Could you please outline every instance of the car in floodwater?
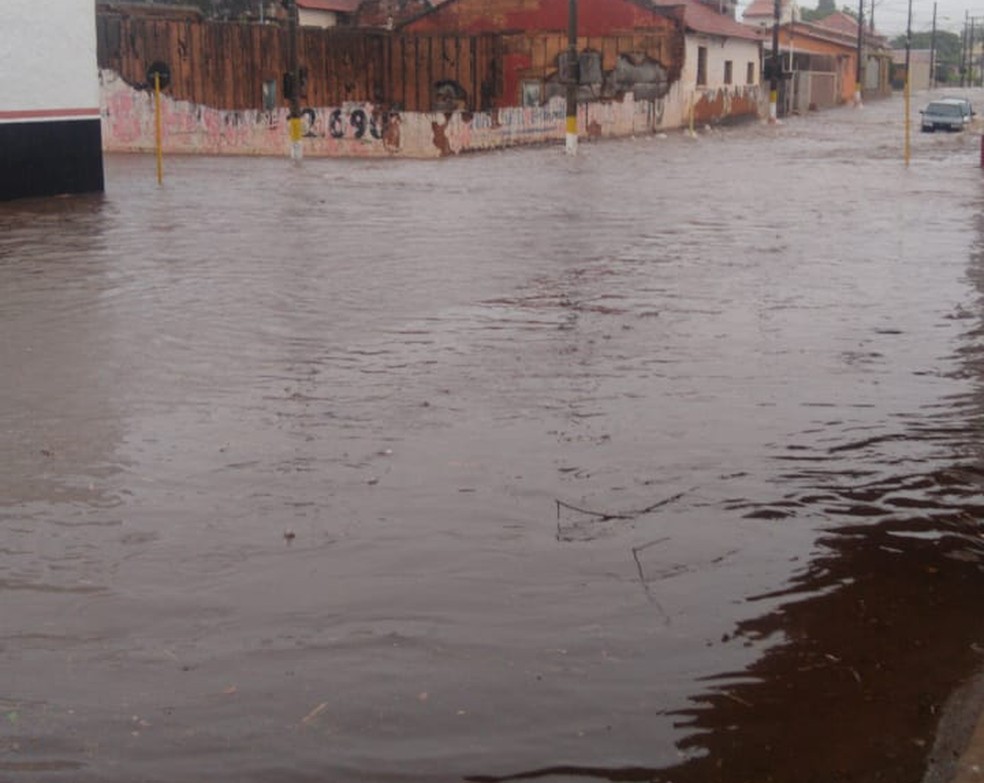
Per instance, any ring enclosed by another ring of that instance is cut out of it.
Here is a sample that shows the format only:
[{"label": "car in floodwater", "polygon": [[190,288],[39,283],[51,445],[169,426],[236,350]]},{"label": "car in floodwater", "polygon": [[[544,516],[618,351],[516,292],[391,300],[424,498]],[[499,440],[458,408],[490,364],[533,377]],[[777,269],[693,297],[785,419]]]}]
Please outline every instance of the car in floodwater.
[{"label": "car in floodwater", "polygon": [[920,129],[924,132],[932,132],[937,130],[958,131],[964,130],[970,122],[973,115],[970,103],[967,99],[948,98],[931,101],[924,109],[920,110],[922,116]]}]

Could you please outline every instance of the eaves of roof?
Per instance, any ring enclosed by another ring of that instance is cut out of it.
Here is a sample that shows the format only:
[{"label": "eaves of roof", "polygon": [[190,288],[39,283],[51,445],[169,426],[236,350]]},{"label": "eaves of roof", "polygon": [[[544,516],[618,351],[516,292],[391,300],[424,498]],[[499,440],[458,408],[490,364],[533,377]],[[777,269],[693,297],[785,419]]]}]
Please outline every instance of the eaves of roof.
[{"label": "eaves of roof", "polygon": [[689,31],[721,37],[742,39],[752,41],[759,41],[759,36],[757,30],[751,26],[740,23],[730,17],[715,11],[697,0],[652,0],[653,5],[668,8],[682,7],[685,27]]},{"label": "eaves of roof", "polygon": [[341,13],[354,13],[358,8],[360,4],[360,0],[296,0],[298,7],[305,10],[334,12]]}]

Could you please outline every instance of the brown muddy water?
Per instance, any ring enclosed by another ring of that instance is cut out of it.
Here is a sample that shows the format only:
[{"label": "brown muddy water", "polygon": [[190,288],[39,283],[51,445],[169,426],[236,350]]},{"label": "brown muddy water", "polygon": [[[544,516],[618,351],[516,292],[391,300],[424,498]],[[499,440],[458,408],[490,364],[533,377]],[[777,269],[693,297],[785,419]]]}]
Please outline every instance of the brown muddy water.
[{"label": "brown muddy water", "polygon": [[984,199],[978,133],[915,135],[912,166],[904,169],[899,99],[767,125],[586,145],[575,160],[553,146],[431,162],[170,158],[159,189],[150,157],[109,157],[106,196],[0,205],[0,781],[279,783],[375,781],[914,781],[954,752],[933,747],[948,697],[984,663],[984,459]]}]

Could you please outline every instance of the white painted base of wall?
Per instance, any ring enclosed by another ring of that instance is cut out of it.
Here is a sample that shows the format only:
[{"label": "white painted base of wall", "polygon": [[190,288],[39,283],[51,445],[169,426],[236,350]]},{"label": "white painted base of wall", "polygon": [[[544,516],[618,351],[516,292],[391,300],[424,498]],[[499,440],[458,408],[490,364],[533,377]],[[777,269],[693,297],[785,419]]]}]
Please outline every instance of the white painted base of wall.
[{"label": "white painted base of wall", "polygon": [[[559,96],[542,106],[505,108],[479,112],[429,113],[385,112],[370,104],[352,103],[337,107],[311,107],[305,114],[301,142],[304,157],[402,157],[431,158],[467,152],[539,143],[579,144],[578,134],[567,135],[565,99]],[[167,154],[231,154],[293,157],[286,106],[272,112],[220,110],[172,99],[164,94],[161,103],[163,146]],[[621,100],[582,104],[578,108],[577,128],[582,129],[580,139],[643,136],[682,126],[692,92],[675,83],[663,99],[636,101],[631,93]],[[107,152],[153,152],[155,148],[155,121],[153,95],[130,87],[115,71],[100,72],[102,135]],[[756,86],[710,94],[726,115],[739,97],[747,107],[750,98],[757,111],[762,98]]]}]

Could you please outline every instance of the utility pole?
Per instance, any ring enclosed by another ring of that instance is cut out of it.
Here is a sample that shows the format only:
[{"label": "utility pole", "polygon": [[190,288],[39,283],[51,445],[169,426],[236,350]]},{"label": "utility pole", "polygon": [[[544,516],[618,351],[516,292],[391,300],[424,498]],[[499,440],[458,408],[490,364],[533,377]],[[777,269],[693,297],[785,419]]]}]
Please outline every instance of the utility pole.
[{"label": "utility pole", "polygon": [[778,111],[777,107],[778,101],[778,88],[781,71],[781,60],[779,50],[779,30],[781,14],[781,0],[774,0],[774,21],[772,35],[772,42],[770,86],[769,123],[777,123]]},{"label": "utility pole", "polygon": [[855,98],[855,106],[859,108],[862,107],[862,91],[864,67],[863,58],[864,11],[864,0],[859,0],[858,13],[857,55],[856,81]]},{"label": "utility pole", "polygon": [[930,64],[930,85],[931,89],[935,89],[936,85],[936,29],[937,7],[937,3],[933,2],[933,9],[931,41]]},{"label": "utility pole", "polygon": [[569,0],[568,13],[567,85],[566,94],[566,153],[570,155],[576,155],[578,143],[577,100],[579,81],[579,67],[577,47],[577,0]]},{"label": "utility pole", "polygon": [[975,86],[975,79],[974,75],[975,71],[974,64],[975,38],[975,17],[971,17],[970,22],[968,44],[968,49],[967,66],[968,70],[967,77],[967,85],[971,87]]},{"label": "utility pole", "polygon": [[300,73],[298,47],[299,24],[298,15],[298,9],[296,0],[288,0],[288,67],[290,92],[289,96],[290,104],[288,124],[291,143],[291,158],[297,162],[303,157],[300,103]]},{"label": "utility pole", "polygon": [[965,22],[962,39],[962,45],[960,75],[960,86],[965,87],[967,54],[967,36],[969,25],[969,11],[965,11]]}]

